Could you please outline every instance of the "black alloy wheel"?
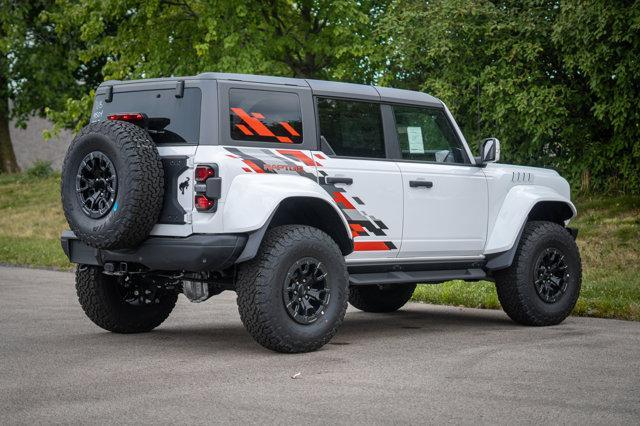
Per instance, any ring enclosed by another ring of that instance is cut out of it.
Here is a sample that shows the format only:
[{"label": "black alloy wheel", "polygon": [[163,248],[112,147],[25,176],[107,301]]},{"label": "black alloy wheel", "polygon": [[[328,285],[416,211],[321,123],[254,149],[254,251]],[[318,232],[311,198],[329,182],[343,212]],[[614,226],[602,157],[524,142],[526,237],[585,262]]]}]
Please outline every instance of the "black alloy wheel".
[{"label": "black alloy wheel", "polygon": [[305,257],[294,263],[289,270],[286,276],[283,289],[283,300],[288,313],[293,320],[301,324],[310,324],[314,322],[323,315],[330,299],[330,287],[327,280],[327,273],[324,267],[320,261],[312,257]]},{"label": "black alloy wheel", "polygon": [[99,151],[93,151],[86,155],[79,165],[75,182],[75,187],[78,199],[84,213],[91,218],[95,219],[103,217],[111,210],[114,205],[117,193],[117,175],[112,161],[103,153]]},{"label": "black alloy wheel", "polygon": [[534,277],[533,278],[536,291],[541,300],[547,303],[556,303],[564,294],[567,287],[567,283],[566,278],[568,278],[567,272],[568,266],[566,262],[566,257],[558,248],[551,247],[544,250],[538,257],[533,270]]}]

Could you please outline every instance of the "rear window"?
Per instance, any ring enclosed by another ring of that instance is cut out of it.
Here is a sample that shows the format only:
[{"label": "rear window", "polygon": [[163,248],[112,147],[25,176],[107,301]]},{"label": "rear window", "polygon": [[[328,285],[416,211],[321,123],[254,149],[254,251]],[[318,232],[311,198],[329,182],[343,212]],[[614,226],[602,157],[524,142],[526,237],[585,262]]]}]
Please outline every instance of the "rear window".
[{"label": "rear window", "polygon": [[105,102],[105,94],[96,95],[91,122],[105,120],[109,114],[128,113],[143,113],[148,117],[147,126],[149,133],[156,144],[197,144],[199,140],[201,99],[202,97],[200,88],[185,88],[183,98],[175,98],[176,89],[168,89],[122,92],[114,92],[112,102]]},{"label": "rear window", "polygon": [[273,142],[278,143],[297,144],[302,143],[303,139],[302,123],[300,101],[296,93],[243,89],[231,89],[229,93],[231,138],[240,141]]}]

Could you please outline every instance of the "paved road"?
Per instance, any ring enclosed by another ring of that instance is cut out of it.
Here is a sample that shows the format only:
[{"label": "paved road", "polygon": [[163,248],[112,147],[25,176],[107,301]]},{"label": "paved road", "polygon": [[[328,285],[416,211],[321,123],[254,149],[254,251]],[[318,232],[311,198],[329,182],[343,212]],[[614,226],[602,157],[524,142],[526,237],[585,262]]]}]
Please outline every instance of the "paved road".
[{"label": "paved road", "polygon": [[28,269],[0,268],[0,418],[3,424],[44,422],[209,423],[245,422],[258,423],[490,423],[638,423],[640,416],[640,323],[607,320],[571,318],[560,326],[549,328],[527,328],[514,325],[500,312],[410,304],[396,314],[366,314],[350,308],[342,330],[326,348],[312,354],[280,355],[261,349],[244,331],[235,307],[235,295],[229,292],[196,306],[182,298],[169,320],[155,331],[141,335],[117,335],[102,331],[85,318],[75,298],[72,274]]}]

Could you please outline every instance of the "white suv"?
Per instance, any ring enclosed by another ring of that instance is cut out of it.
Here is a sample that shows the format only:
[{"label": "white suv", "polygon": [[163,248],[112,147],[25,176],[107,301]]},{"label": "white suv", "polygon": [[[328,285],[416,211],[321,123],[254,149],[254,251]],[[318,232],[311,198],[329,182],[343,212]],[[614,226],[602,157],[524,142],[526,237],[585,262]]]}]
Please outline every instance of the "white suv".
[{"label": "white suv", "polygon": [[408,302],[417,283],[438,283],[454,279],[495,281],[501,304],[512,320],[529,325],[557,325],[571,312],[581,286],[581,262],[575,241],[576,231],[565,226],[576,213],[567,181],[551,170],[498,164],[500,145],[493,137],[482,142],[480,158],[474,158],[461,132],[444,103],[425,93],[335,82],[248,75],[207,73],[193,77],[105,82],[97,89],[91,121],[70,144],[63,168],[62,201],[71,230],[62,234],[62,246],[71,261],[77,263],[77,292],[88,318],[104,329],[120,333],[145,332],[166,320],[180,293],[197,303],[225,290],[237,291],[240,316],[250,334],[263,346],[281,352],[313,351],[328,342],[342,323],[348,303],[367,312],[391,312]]}]

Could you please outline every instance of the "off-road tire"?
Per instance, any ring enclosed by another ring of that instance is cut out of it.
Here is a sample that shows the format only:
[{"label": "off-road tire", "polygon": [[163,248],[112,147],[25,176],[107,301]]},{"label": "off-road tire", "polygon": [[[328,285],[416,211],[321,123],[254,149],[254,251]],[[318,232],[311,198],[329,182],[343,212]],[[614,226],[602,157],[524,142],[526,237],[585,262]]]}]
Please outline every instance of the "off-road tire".
[{"label": "off-road tire", "polygon": [[158,295],[159,303],[134,307],[123,300],[117,288],[120,284],[117,277],[104,275],[100,267],[79,265],[76,271],[76,290],[80,304],[88,318],[101,328],[116,333],[136,333],[147,332],[159,326],[169,315],[177,302],[177,294],[168,292]]},{"label": "off-road tire", "polygon": [[416,287],[416,284],[394,284],[392,285],[378,285],[356,286],[350,287],[349,303],[356,308],[365,312],[379,313],[392,312],[398,310],[409,301]]},{"label": "off-road tire", "polygon": [[[512,265],[508,268],[495,273],[496,286],[498,297],[503,309],[511,319],[520,324],[532,326],[546,326],[558,324],[564,320],[571,312],[578,298],[581,286],[581,261],[578,248],[573,238],[567,230],[559,224],[543,221],[532,221],[525,225]],[[567,287],[563,295],[555,303],[546,303],[538,295],[534,286],[534,264],[542,252],[549,247],[558,249],[566,256],[567,270]]]},{"label": "off-road tire", "polygon": [[[335,241],[325,233],[313,227],[296,225],[287,225],[269,229],[255,258],[239,266],[236,285],[238,307],[241,319],[247,330],[258,343],[267,348],[278,352],[293,353],[313,351],[323,346],[335,335],[343,320],[347,308],[348,290],[348,275],[344,258]],[[304,256],[312,256],[320,260],[327,269],[327,279],[331,287],[330,298],[324,314],[311,324],[299,324],[291,318],[286,309],[282,294],[287,272],[292,265]]]},{"label": "off-road tire", "polygon": [[[164,181],[163,167],[157,148],[145,130],[133,124],[121,121],[102,121],[86,125],[74,139],[67,152],[62,169],[61,191],[64,214],[71,228],[79,239],[90,246],[102,249],[134,248],[147,238],[152,228],[156,224],[163,205]],[[98,218],[89,217],[83,210],[76,192],[76,178],[80,165],[87,154],[97,151],[107,156],[114,166],[117,176],[117,187],[115,203],[111,209],[105,216]]]}]

